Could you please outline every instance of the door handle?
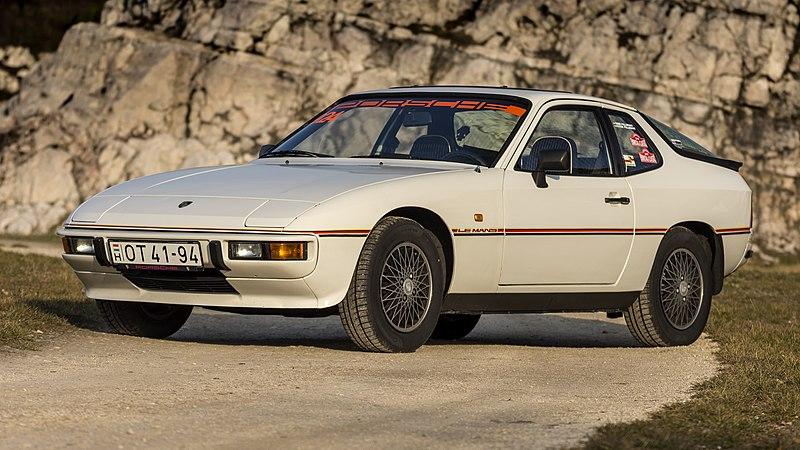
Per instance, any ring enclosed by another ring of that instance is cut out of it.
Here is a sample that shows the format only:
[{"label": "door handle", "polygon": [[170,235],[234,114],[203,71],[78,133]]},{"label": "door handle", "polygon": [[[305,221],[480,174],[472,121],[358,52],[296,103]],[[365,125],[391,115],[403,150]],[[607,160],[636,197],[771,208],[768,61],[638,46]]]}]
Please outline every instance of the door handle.
[{"label": "door handle", "polygon": [[605,203],[608,204],[616,204],[629,205],[630,203],[630,198],[626,197],[606,197],[605,199]]}]

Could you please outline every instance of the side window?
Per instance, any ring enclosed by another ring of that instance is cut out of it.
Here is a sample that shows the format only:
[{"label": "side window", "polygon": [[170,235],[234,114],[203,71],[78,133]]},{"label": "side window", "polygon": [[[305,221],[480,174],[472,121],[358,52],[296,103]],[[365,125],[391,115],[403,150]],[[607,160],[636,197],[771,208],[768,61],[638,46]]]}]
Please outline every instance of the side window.
[{"label": "side window", "polygon": [[420,108],[399,109],[399,118],[400,122],[394,136],[387,136],[380,149],[379,152],[383,154],[396,154],[409,155],[412,148],[417,139],[428,134],[433,123],[433,117],[430,111]]},{"label": "side window", "polygon": [[657,166],[661,162],[661,158],[652,142],[646,135],[638,124],[629,115],[614,111],[607,111],[611,123],[622,154],[626,174],[631,174],[645,171]]},{"label": "side window", "polygon": [[428,125],[421,125],[407,126],[402,124],[395,135],[396,140],[395,145],[396,149],[390,152],[385,149],[381,150],[387,153],[407,154],[409,153],[414,141],[421,136],[428,134]]},{"label": "side window", "polygon": [[501,114],[496,111],[457,111],[453,117],[453,132],[457,144],[461,147],[469,147],[497,152],[501,149],[507,137],[515,127],[518,117],[510,114]]},{"label": "side window", "polygon": [[563,137],[574,142],[577,149],[576,153],[572,155],[573,175],[607,176],[611,175],[608,149],[604,139],[596,113],[592,110],[577,109],[573,110],[561,109],[554,109],[547,112],[542,116],[524,150],[517,167],[524,170],[535,167],[538,156],[533,150],[533,145],[538,138],[549,136]]}]

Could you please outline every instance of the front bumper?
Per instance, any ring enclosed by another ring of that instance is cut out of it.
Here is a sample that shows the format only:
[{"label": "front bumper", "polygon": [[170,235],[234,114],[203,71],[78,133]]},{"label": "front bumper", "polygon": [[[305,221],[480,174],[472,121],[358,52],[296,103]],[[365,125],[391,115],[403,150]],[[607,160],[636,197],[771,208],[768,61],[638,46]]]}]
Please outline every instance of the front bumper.
[{"label": "front bumper", "polygon": [[[204,271],[213,274],[215,280],[230,287],[220,291],[178,287],[154,283],[144,283],[117,267],[101,263],[102,258],[89,255],[64,254],[63,258],[74,270],[86,289],[86,296],[97,299],[227,307],[270,308],[326,308],[338,304],[346,294],[365,236],[318,236],[314,234],[271,232],[226,232],[111,230],[69,226],[58,230],[59,236],[75,236],[94,237],[108,252],[108,241],[114,239],[158,241],[191,241],[200,243]],[[308,259],[301,261],[254,261],[232,260],[228,257],[228,241],[302,241],[307,243]],[[221,245],[221,252],[213,259],[211,245],[214,241]]]}]

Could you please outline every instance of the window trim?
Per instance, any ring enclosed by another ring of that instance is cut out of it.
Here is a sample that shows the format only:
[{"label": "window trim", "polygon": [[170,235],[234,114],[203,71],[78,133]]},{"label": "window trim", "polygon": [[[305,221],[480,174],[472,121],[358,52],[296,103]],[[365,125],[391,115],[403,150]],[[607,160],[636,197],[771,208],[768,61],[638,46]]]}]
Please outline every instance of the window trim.
[{"label": "window trim", "polygon": [[574,177],[610,178],[619,176],[614,157],[611,155],[611,151],[609,145],[609,136],[601,111],[602,107],[582,104],[559,104],[544,110],[536,123],[532,125],[531,135],[522,144],[522,150],[514,163],[513,167],[513,171],[529,174],[533,173],[531,171],[523,170],[520,166],[522,158],[525,154],[526,147],[533,137],[537,127],[541,122],[545,115],[552,111],[588,111],[593,113],[597,121],[600,133],[603,140],[606,145],[606,154],[609,165],[607,174],[579,174],[573,173],[574,164],[569,174],[558,174],[561,176]]},{"label": "window trim", "polygon": [[[641,125],[634,116],[627,112],[609,108],[603,107],[603,114],[605,121],[610,133],[612,133],[615,158],[615,164],[617,167],[619,176],[624,177],[634,176],[649,172],[661,168],[664,163],[664,159],[660,151],[655,143],[647,134]],[[636,133],[640,132],[644,137],[653,147],[649,149],[658,157],[658,163],[647,168],[633,173],[628,173],[624,165],[623,153],[618,141],[616,134],[613,130],[613,124],[609,116],[611,113],[625,116],[632,120],[632,122],[636,123],[639,129]]]},{"label": "window trim", "polygon": [[[643,113],[639,113],[642,117],[656,132],[663,141],[677,154],[686,158],[700,161],[708,163],[732,170],[736,172],[743,166],[743,162],[719,157],[709,156],[687,151],[677,147],[672,142],[659,128],[654,122],[654,119]],[[671,125],[663,124],[671,128]]]}]

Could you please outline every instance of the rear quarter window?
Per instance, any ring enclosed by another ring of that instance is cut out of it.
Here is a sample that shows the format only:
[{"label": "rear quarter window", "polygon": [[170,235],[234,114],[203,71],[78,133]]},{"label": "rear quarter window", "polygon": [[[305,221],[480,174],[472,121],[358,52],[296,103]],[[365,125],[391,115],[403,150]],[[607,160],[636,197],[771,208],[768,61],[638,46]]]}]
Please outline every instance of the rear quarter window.
[{"label": "rear quarter window", "polygon": [[721,157],[713,153],[690,138],[671,127],[649,116],[642,114],[642,116],[670,146],[675,152],[684,157],[698,160],[732,170],[737,171],[741,168],[742,162],[732,160]]},{"label": "rear quarter window", "polygon": [[655,129],[659,131],[674,148],[685,152],[707,157],[720,158],[720,157],[702,146],[690,138],[671,127],[649,116],[645,116]]}]

